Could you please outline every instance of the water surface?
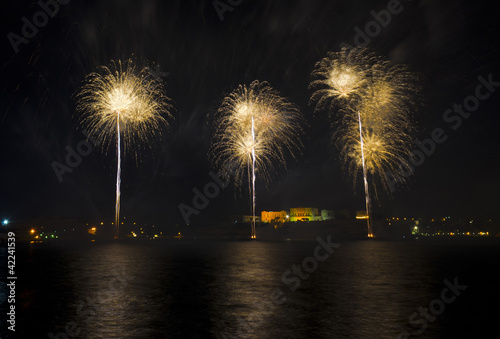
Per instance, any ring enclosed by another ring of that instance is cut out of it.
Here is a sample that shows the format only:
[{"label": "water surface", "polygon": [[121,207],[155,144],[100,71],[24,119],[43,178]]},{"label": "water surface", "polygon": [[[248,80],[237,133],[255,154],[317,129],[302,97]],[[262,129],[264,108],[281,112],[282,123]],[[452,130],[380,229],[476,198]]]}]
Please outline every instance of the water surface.
[{"label": "water surface", "polygon": [[[317,242],[186,242],[95,243],[66,246],[43,244],[33,244],[26,248],[17,248],[17,301],[16,338],[49,338],[48,333],[67,338],[137,338],[396,338],[403,333],[413,334],[422,329],[421,338],[471,338],[486,337],[489,331],[496,333],[497,312],[493,312],[500,301],[497,270],[500,259],[500,245],[490,241],[404,241],[346,241],[315,268],[309,265],[311,273],[301,272],[302,279],[291,273],[285,276],[300,282],[300,287],[282,281],[283,274],[294,265],[301,265],[305,258],[313,257]],[[434,299],[440,300],[445,278],[452,282],[455,278],[467,288],[424,328],[422,316],[416,317],[414,326],[409,323],[409,317],[421,307],[427,308]],[[13,337],[2,322],[2,337]],[[6,249],[2,248],[1,261],[6,262]],[[4,302],[6,290],[4,282],[1,292]],[[8,304],[2,302],[2,313]],[[326,257],[327,252],[317,252]]]}]

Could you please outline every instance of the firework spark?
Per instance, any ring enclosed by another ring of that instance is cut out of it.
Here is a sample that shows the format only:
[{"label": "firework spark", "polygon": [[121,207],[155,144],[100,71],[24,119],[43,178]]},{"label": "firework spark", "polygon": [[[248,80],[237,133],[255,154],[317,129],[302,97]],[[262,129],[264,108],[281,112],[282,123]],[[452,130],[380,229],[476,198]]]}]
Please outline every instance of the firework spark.
[{"label": "firework spark", "polygon": [[[370,211],[371,207],[369,181],[372,185],[374,194],[377,196],[376,180],[380,181],[384,188],[388,189],[387,179],[385,173],[401,165],[401,159],[406,159],[411,145],[412,119],[412,111],[415,106],[414,98],[417,91],[417,77],[403,65],[395,65],[383,58],[362,48],[344,49],[337,53],[330,53],[318,63],[312,74],[314,79],[311,83],[311,88],[318,88],[311,97],[311,101],[316,103],[316,110],[325,108],[331,111],[337,104],[341,113],[334,121],[334,141],[341,153],[341,158],[348,173],[352,175],[354,186],[359,172],[363,178],[365,190],[368,230],[368,235],[373,237],[370,221]],[[374,180],[367,180],[370,176]]]},{"label": "firework spark", "polygon": [[214,164],[229,173],[234,174],[236,185],[241,185],[246,173],[249,181],[249,191],[251,195],[253,220],[252,225],[252,238],[255,238],[255,183],[256,173],[265,180],[269,180],[275,164],[286,166],[285,155],[288,151],[293,157],[303,147],[299,137],[302,133],[302,118],[296,107],[285,99],[266,82],[253,81],[249,86],[241,85],[224,99],[217,113],[215,124],[216,129],[214,135],[210,154]]},{"label": "firework spark", "polygon": [[100,67],[97,72],[89,74],[76,96],[77,100],[77,110],[80,114],[80,126],[89,132],[89,137],[95,139],[106,153],[110,146],[116,143],[117,161],[117,171],[115,217],[115,236],[118,236],[120,204],[121,162],[121,148],[123,140],[124,151],[134,149],[137,157],[137,146],[149,144],[152,138],[159,135],[162,126],[168,126],[167,119],[172,117],[169,111],[171,107],[169,98],[165,96],[162,83],[152,75],[148,67],[138,71],[131,60],[123,61],[112,62],[111,67]]}]

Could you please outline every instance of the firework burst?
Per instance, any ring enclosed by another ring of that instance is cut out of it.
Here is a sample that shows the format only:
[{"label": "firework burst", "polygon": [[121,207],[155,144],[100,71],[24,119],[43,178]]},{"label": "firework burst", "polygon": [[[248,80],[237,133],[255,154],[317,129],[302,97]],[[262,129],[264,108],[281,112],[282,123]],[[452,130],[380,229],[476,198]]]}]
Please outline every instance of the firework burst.
[{"label": "firework burst", "polygon": [[249,189],[252,199],[252,212],[253,216],[252,231],[252,238],[255,238],[255,182],[257,174],[265,180],[269,180],[276,164],[286,166],[285,154],[290,153],[293,157],[303,147],[299,137],[302,133],[302,118],[297,108],[285,99],[266,82],[253,81],[249,86],[241,85],[224,99],[217,113],[217,118],[215,122],[216,129],[214,135],[210,155],[214,164],[229,174],[235,175],[235,185],[240,186],[245,176],[248,176]]},{"label": "firework burst", "polygon": [[406,159],[411,145],[411,134],[413,130],[412,113],[415,106],[415,95],[418,91],[417,76],[408,70],[406,66],[393,64],[389,61],[363,48],[343,49],[339,52],[329,54],[316,65],[310,87],[317,89],[313,94],[310,100],[316,104],[316,109],[326,109],[332,111],[336,105],[340,108],[340,114],[333,121],[334,130],[333,139],[340,151],[344,167],[351,176],[355,186],[357,177],[361,173],[365,185],[366,207],[368,215],[368,235],[373,236],[370,223],[370,192],[369,183],[377,197],[377,180],[388,190],[386,172],[398,166],[409,166],[400,159]]},{"label": "firework burst", "polygon": [[97,72],[89,74],[76,96],[77,100],[77,111],[80,115],[79,123],[81,127],[88,132],[89,138],[93,138],[102,148],[106,153],[111,145],[116,144],[117,160],[117,171],[115,221],[115,232],[117,237],[119,226],[122,142],[123,140],[124,151],[134,149],[137,157],[137,146],[148,145],[152,138],[159,135],[162,126],[168,126],[167,119],[172,117],[169,111],[171,107],[170,99],[166,97],[162,83],[153,75],[148,67],[138,71],[132,60],[112,62],[110,67],[100,67]]},{"label": "firework burst", "polygon": [[328,52],[327,56],[318,62],[312,73],[313,80],[309,87],[316,89],[311,98],[311,102],[315,102],[316,109],[325,108],[331,111],[337,104],[343,107],[355,105],[361,97],[368,82],[371,66],[376,63],[378,59],[376,55],[360,48],[348,49],[343,48],[340,52]]}]

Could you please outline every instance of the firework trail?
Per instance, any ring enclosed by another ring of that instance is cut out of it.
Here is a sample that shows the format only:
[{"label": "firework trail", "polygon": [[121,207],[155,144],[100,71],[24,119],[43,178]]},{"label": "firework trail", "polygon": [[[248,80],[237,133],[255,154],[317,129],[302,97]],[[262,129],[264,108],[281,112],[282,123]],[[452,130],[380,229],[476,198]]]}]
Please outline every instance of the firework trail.
[{"label": "firework trail", "polygon": [[302,117],[296,107],[285,99],[266,82],[253,81],[249,86],[241,85],[224,99],[218,110],[210,155],[212,162],[226,172],[234,174],[236,186],[240,186],[247,171],[249,187],[252,204],[252,238],[256,238],[255,229],[255,208],[256,198],[255,189],[256,173],[267,182],[276,163],[286,166],[285,154],[289,153],[293,156],[303,148],[299,137],[302,133]]},{"label": "firework trail", "polygon": [[[118,121],[117,125],[117,172],[116,191],[115,214],[115,237],[118,237],[119,231],[119,214],[120,210],[121,192],[121,146],[120,127],[120,123]],[[119,115],[117,120],[119,121]]]},{"label": "firework trail", "polygon": [[[325,58],[318,62],[312,74],[313,78],[310,87],[316,89],[310,100],[316,104],[316,110],[325,109],[331,112],[338,106],[340,113],[334,120],[333,140],[340,151],[345,170],[352,175],[354,186],[358,175],[361,171],[365,188],[368,234],[369,238],[373,236],[370,218],[371,205],[369,183],[373,186],[373,192],[377,197],[377,179],[386,190],[388,185],[385,173],[401,165],[401,159],[406,159],[409,154],[413,129],[412,114],[416,104],[414,99],[418,91],[418,77],[403,65],[396,65],[378,55],[363,48],[343,49],[338,53],[329,52]],[[408,163],[404,161],[403,166],[409,167]],[[398,174],[403,171],[393,171]]]},{"label": "firework trail", "polygon": [[119,225],[122,141],[124,153],[134,148],[137,157],[137,149],[141,150],[140,146],[149,144],[153,138],[160,135],[161,127],[168,126],[167,119],[172,117],[169,111],[171,107],[170,100],[164,93],[163,84],[151,72],[150,68],[146,67],[138,71],[132,60],[113,62],[110,67],[101,66],[97,72],[92,73],[87,76],[84,83],[76,95],[77,103],[76,109],[80,115],[79,122],[82,128],[88,131],[89,137],[95,139],[106,153],[116,137],[117,171],[115,215],[115,237],[118,237]]},{"label": "firework trail", "polygon": [[373,237],[373,233],[372,230],[370,217],[371,213],[371,207],[369,190],[367,178],[367,172],[364,151],[364,145],[362,129],[361,116],[358,110],[359,130],[360,140],[361,158],[363,171],[363,175],[365,192],[365,202],[367,217],[367,223],[368,237]]}]

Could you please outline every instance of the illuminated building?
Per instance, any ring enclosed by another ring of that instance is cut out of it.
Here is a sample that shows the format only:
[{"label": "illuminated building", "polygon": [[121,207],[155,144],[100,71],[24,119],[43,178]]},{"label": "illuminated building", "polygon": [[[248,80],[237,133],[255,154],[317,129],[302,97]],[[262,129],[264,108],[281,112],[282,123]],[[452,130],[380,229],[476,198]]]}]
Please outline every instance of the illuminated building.
[{"label": "illuminated building", "polygon": [[261,214],[261,221],[264,222],[268,223],[273,222],[282,222],[280,223],[287,221],[287,212],[285,211],[262,211]]},{"label": "illuminated building", "polygon": [[326,220],[333,220],[334,218],[334,211],[332,210],[328,210],[325,209],[321,210],[321,220],[325,221]]},{"label": "illuminated building", "polygon": [[360,210],[362,211],[357,211],[356,214],[356,219],[368,219],[369,217],[366,211],[364,210]]},{"label": "illuminated building", "polygon": [[295,208],[290,208],[290,216],[289,221],[315,221],[322,220],[317,208],[307,207],[299,207]]}]

